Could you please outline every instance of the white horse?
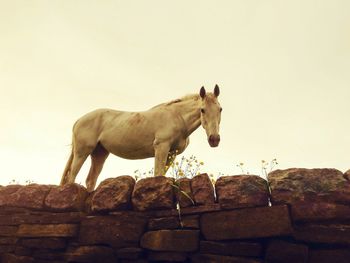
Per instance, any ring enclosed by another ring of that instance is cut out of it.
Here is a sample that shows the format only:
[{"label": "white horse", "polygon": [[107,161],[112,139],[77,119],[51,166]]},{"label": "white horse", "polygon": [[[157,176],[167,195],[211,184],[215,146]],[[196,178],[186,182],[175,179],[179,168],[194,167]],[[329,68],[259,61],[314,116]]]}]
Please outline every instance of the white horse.
[{"label": "white horse", "polygon": [[206,132],[210,147],[217,147],[220,141],[219,130],[222,109],[217,99],[220,92],[219,88],[216,84],[213,93],[206,93],[203,86],[198,94],[189,95],[179,99],[158,105],[144,112],[127,112],[108,109],[98,109],[83,116],[73,126],[72,150],[61,180],[61,185],[73,183],[86,158],[91,155],[91,166],[86,181],[87,191],[93,191],[98,177],[110,152],[125,159],[141,159],[155,157],[154,176],[165,175],[169,167],[174,160],[175,153],[181,154],[189,144],[189,137],[201,124]]}]

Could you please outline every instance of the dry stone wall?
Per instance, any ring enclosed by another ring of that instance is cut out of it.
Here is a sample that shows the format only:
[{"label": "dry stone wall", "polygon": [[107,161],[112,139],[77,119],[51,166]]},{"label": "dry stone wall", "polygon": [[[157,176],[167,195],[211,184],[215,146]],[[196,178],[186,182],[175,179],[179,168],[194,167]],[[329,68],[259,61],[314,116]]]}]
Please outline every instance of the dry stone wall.
[{"label": "dry stone wall", "polygon": [[21,263],[114,262],[236,262],[241,263],[280,262],[341,263],[350,262],[350,171],[344,174],[334,169],[289,169],[272,171],[268,177],[268,182],[258,176],[250,175],[226,176],[218,178],[214,187],[206,174],[202,174],[190,179],[184,178],[177,181],[171,178],[155,177],[142,179],[136,182],[130,175],[104,180],[93,193],[88,193],[84,187],[77,184],[62,186],[33,184],[25,186],[16,185],[0,186],[0,257],[2,263]]}]

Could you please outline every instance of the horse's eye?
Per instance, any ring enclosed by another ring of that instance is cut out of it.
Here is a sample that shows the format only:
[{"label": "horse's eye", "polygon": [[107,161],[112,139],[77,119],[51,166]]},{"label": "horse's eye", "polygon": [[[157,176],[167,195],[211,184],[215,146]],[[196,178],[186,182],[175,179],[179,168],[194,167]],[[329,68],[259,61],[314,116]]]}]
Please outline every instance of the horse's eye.
[{"label": "horse's eye", "polygon": [[222,108],[220,108],[220,112],[222,112]]},{"label": "horse's eye", "polygon": [[201,109],[201,113],[205,113],[205,111],[202,107]]}]

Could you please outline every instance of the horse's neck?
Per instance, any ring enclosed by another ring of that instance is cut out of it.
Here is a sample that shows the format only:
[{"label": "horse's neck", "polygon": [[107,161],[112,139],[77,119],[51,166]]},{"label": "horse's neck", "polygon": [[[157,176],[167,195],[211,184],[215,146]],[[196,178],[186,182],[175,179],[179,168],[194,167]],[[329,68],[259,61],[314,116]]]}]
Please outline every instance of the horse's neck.
[{"label": "horse's neck", "polygon": [[177,110],[182,117],[185,123],[187,131],[187,136],[188,136],[194,132],[201,124],[200,111],[200,100],[189,99],[189,100],[182,102],[177,105],[176,104]]}]

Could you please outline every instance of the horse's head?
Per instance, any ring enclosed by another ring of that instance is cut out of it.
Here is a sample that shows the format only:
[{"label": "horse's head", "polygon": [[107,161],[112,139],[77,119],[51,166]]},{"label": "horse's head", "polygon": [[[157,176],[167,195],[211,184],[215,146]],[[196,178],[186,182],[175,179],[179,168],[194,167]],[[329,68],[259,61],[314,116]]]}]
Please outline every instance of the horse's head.
[{"label": "horse's head", "polygon": [[213,93],[207,93],[204,87],[200,88],[201,106],[200,110],[201,112],[201,124],[205,130],[207,134],[209,145],[212,147],[217,147],[220,141],[219,128],[220,123],[221,119],[221,113],[222,109],[217,99],[219,95],[220,91],[218,85],[216,85]]}]

